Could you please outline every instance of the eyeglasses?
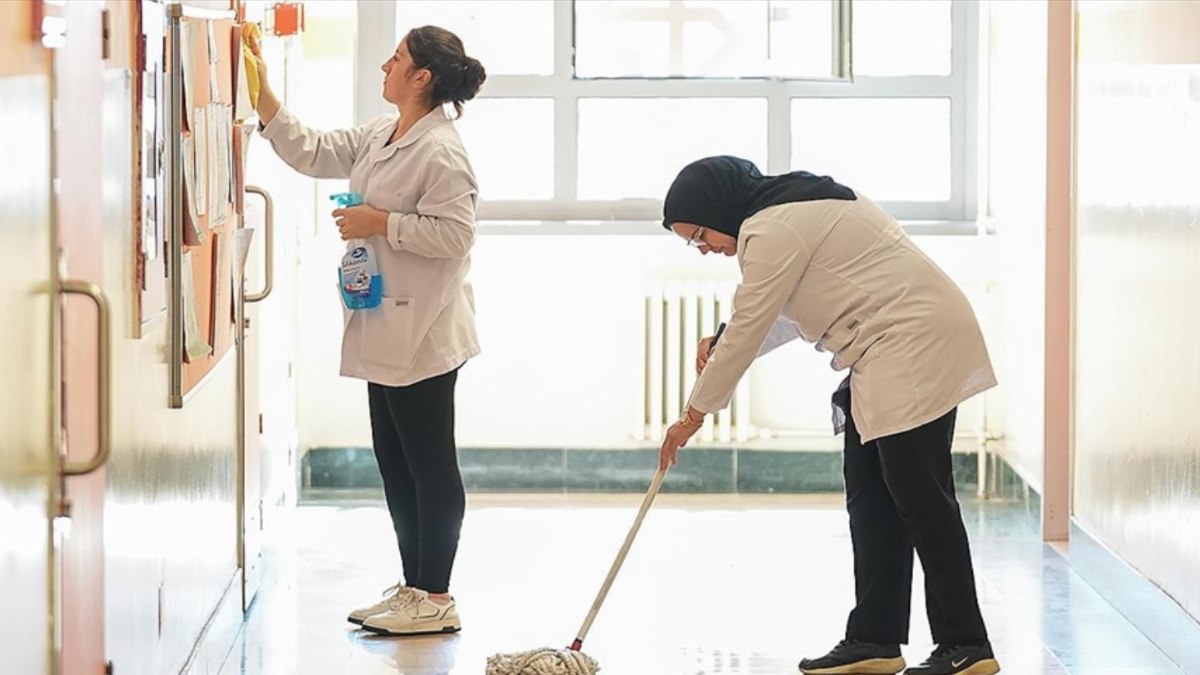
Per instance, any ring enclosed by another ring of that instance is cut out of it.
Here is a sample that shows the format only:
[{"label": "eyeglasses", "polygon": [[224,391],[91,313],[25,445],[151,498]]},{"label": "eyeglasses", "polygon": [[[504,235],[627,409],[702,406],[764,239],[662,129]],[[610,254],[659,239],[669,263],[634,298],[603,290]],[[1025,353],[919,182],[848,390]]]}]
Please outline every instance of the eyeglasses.
[{"label": "eyeglasses", "polygon": [[701,239],[705,231],[705,227],[698,227],[695,232],[687,241],[687,246],[698,248],[706,244],[702,239]]}]

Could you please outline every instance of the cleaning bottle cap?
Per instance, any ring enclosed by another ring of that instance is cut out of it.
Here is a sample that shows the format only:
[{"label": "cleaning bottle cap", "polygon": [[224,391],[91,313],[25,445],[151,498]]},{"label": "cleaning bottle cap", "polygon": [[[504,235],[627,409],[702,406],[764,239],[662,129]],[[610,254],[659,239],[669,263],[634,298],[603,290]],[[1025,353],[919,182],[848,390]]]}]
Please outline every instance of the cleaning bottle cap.
[{"label": "cleaning bottle cap", "polygon": [[341,208],[346,208],[363,204],[365,201],[361,195],[355,192],[345,192],[331,195],[329,199],[336,201]]}]

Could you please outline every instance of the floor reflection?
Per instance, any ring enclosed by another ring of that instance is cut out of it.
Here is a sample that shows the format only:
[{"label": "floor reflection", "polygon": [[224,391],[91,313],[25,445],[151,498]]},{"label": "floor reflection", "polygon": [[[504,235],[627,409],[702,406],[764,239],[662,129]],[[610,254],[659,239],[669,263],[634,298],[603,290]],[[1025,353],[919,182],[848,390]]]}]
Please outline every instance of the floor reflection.
[{"label": "floor reflection", "polygon": [[[251,610],[244,631],[220,675],[483,675],[487,655],[570,643],[633,517],[640,496],[540,496],[472,495],[453,584],[465,630],[454,637],[388,638],[357,630],[343,620],[350,608],[370,601],[391,582],[398,563],[382,503],[371,500],[314,503],[279,513],[268,561],[271,571]],[[793,673],[800,657],[824,651],[840,638],[853,593],[849,538],[840,496],[665,496],[655,505],[583,649],[600,662],[605,675],[755,675]],[[1058,554],[1041,543],[1022,511],[1009,503],[966,501],[964,509],[977,562],[982,607],[1005,673],[1153,675],[1183,672],[1086,585]],[[912,636],[904,656],[915,665],[931,650],[920,579],[914,581]],[[802,549],[825,551],[821,556],[802,555]]]}]

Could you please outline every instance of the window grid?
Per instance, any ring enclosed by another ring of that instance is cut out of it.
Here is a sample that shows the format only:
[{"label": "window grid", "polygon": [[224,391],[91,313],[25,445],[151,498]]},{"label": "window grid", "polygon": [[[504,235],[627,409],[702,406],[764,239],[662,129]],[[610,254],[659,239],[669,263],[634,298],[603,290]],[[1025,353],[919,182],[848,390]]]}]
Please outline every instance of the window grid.
[{"label": "window grid", "polygon": [[[940,202],[879,202],[899,220],[934,222],[974,221],[978,202],[975,103],[977,58],[969,38],[978,27],[978,8],[973,0],[952,0],[952,73],[948,76],[857,77],[853,82],[758,79],[575,79],[573,71],[573,6],[571,0],[555,0],[555,74],[546,76],[500,75],[489,77],[481,96],[487,98],[554,98],[555,170],[555,195],[552,200],[526,201],[490,200],[479,204],[478,220],[525,225],[512,229],[522,232],[559,231],[566,222],[624,224],[618,230],[635,231],[634,223],[661,219],[661,199],[626,199],[607,201],[578,201],[577,196],[578,156],[578,101],[583,98],[761,98],[767,100],[768,157],[764,172],[781,173],[790,170],[792,98],[944,98],[950,101],[951,199]],[[368,44],[380,40],[380,31],[361,26],[358,54],[389,52],[395,44]],[[394,3],[360,3],[360,24],[364,19],[362,4],[376,5],[368,19],[395,26]],[[358,78],[372,92],[360,92],[359,102],[378,94],[372,80]],[[962,230],[973,233],[973,225]]]}]

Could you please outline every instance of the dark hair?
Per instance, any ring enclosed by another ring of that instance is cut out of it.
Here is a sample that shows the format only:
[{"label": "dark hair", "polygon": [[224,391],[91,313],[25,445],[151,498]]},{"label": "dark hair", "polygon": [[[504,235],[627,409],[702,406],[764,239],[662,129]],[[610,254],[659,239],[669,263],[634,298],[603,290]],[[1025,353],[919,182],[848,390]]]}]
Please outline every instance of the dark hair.
[{"label": "dark hair", "polygon": [[415,67],[428,69],[432,75],[431,101],[436,105],[452,102],[459,117],[462,113],[463,103],[475,97],[486,78],[486,71],[478,60],[466,55],[461,39],[452,32],[436,26],[422,26],[409,31],[405,39]]}]

